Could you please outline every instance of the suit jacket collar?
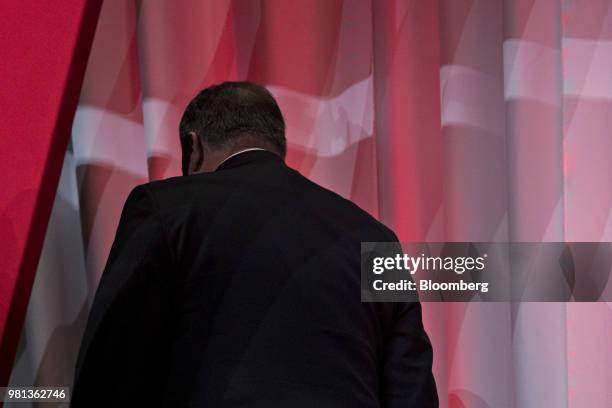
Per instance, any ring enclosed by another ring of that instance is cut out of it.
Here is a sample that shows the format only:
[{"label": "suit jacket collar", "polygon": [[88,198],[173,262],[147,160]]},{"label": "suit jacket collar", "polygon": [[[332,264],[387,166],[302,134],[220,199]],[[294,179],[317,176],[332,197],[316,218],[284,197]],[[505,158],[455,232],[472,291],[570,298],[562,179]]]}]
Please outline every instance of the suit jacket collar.
[{"label": "suit jacket collar", "polygon": [[252,162],[267,161],[282,161],[284,160],[277,154],[267,150],[259,149],[256,150],[248,150],[240,152],[234,155],[229,157],[219,165],[215,171],[219,171],[244,165]]}]

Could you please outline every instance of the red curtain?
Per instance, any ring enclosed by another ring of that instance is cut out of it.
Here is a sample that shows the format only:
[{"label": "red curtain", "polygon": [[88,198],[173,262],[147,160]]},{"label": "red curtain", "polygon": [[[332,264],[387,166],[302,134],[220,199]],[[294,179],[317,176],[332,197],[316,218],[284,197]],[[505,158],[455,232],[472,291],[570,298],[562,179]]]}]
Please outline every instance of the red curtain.
[{"label": "red curtain", "polygon": [[[28,341],[13,370],[13,381],[71,381],[71,371],[54,369],[61,355],[67,368],[74,359],[87,309],[106,259],[123,201],[134,184],[179,174],[178,121],[187,102],[201,88],[220,81],[250,79],[266,85],[279,101],[287,122],[288,163],[317,182],[356,202],[395,230],[403,241],[612,241],[612,165],[607,156],[611,150],[612,71],[612,2],[608,0],[469,1],[267,0],[185,1],[179,2],[106,2],[103,7],[73,128],[72,143],[66,158],[33,294],[38,299],[53,299],[70,292],[62,307],[41,310],[43,304],[31,304],[23,337]],[[442,406],[459,407],[605,406],[612,386],[612,307],[607,304],[440,304],[428,303],[423,305],[426,325],[434,344],[436,374]],[[51,289],[42,283],[53,276],[71,276]],[[47,313],[48,328],[35,323],[40,313]],[[65,240],[77,240],[79,248],[66,251]]]},{"label": "red curtain", "polygon": [[0,36],[2,92],[0,92],[0,109],[2,113],[0,148],[3,158],[0,162],[0,173],[3,177],[0,192],[0,246],[2,250],[0,257],[0,385],[6,384],[21,330],[51,208],[78,98],[86,63],[100,8],[101,1],[67,0],[59,8],[50,3],[39,4],[2,1],[2,32]]}]

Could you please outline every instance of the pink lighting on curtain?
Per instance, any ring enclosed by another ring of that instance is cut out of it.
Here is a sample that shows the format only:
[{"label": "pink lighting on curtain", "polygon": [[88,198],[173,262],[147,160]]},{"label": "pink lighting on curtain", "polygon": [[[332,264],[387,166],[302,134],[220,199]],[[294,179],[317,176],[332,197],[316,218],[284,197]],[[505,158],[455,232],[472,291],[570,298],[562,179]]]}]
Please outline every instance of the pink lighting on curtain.
[{"label": "pink lighting on curtain", "polygon": [[[402,241],[612,241],[612,64],[612,1],[547,0],[494,2],[487,0],[378,1],[344,0],[202,1],[188,0],[179,2],[104,2],[73,128],[72,147],[68,152],[51,222],[75,224],[76,232],[50,228],[45,246],[48,256],[41,261],[32,297],[72,296],[73,309],[48,316],[49,328],[35,324],[36,317],[46,313],[39,304],[31,304],[23,337],[28,341],[13,369],[13,381],[33,379],[43,384],[71,380],[71,373],[41,375],[60,359],[73,362],[85,313],[106,259],[123,202],[133,185],[179,174],[178,121],[187,102],[201,88],[220,81],[250,79],[266,84],[281,104],[287,123],[288,163],[317,182],[356,202],[395,230]],[[424,304],[424,319],[435,348],[434,368],[442,407],[593,407],[609,405],[612,385],[612,307],[607,304],[428,304]],[[82,262],[83,285],[43,288],[44,276],[66,276],[61,264]],[[60,253],[63,236],[82,235],[81,260]],[[76,196],[69,213],[58,207]]]}]

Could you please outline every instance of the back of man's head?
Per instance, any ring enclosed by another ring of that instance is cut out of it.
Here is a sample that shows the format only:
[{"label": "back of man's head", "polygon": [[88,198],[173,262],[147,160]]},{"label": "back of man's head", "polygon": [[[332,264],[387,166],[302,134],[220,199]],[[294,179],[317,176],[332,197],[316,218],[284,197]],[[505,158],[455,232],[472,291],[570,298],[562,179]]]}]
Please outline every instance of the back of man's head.
[{"label": "back of man's head", "polygon": [[272,151],[284,157],[286,152],[285,125],[282,114],[275,100],[268,90],[258,84],[246,82],[226,82],[206,88],[193,98],[186,108],[181,120],[179,130],[184,160],[186,154],[190,154],[191,148],[191,138],[194,133],[206,148],[213,151],[218,150],[225,150],[238,143],[243,146],[264,148]]}]

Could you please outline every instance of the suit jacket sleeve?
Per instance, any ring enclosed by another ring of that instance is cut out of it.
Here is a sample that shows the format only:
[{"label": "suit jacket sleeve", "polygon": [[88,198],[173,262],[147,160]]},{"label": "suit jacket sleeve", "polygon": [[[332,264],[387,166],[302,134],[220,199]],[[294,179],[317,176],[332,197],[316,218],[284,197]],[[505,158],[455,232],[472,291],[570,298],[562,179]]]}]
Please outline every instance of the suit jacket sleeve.
[{"label": "suit jacket sleeve", "polygon": [[386,408],[405,407],[416,407],[423,408],[438,407],[438,400],[436,387],[432,372],[432,347],[422,324],[420,302],[405,303],[398,307],[396,321],[386,347],[383,373],[382,406]]},{"label": "suit jacket sleeve", "polygon": [[154,389],[156,374],[165,368],[161,356],[167,355],[169,326],[172,314],[172,259],[159,216],[155,211],[153,199],[145,186],[138,186],[130,194],[124,206],[112,248],[95,296],[82,342],[77,363],[74,389],[72,395],[72,406],[103,406],[105,396],[112,397],[114,402],[127,402],[132,394],[138,394],[142,404],[143,387],[149,390]]},{"label": "suit jacket sleeve", "polygon": [[[437,408],[439,405],[436,386],[432,371],[433,357],[432,346],[423,326],[421,308],[421,304],[417,302],[394,303],[393,308],[392,324],[387,336],[382,373],[381,406],[387,408],[406,408],[410,407],[429,408]],[[392,240],[397,244],[397,253],[403,252],[396,236],[392,233]]]}]

